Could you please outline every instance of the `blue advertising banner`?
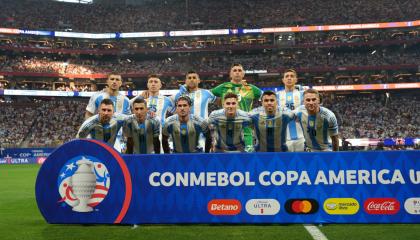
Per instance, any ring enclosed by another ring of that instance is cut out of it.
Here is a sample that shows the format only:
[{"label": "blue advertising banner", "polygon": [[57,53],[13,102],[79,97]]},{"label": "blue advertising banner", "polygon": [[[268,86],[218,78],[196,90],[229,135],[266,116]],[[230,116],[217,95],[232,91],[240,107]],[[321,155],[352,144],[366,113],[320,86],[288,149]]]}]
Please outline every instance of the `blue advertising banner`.
[{"label": "blue advertising banner", "polygon": [[120,155],[111,147],[102,142],[94,140],[76,140],[63,145],[51,154],[40,169],[36,184],[36,196],[39,209],[48,223],[113,223],[120,224],[165,223],[420,223],[420,151],[395,151],[304,153],[171,154],[167,155]]},{"label": "blue advertising banner", "polygon": [[1,148],[0,151],[0,164],[42,164],[45,160],[54,150],[54,148],[4,148],[6,149]]}]

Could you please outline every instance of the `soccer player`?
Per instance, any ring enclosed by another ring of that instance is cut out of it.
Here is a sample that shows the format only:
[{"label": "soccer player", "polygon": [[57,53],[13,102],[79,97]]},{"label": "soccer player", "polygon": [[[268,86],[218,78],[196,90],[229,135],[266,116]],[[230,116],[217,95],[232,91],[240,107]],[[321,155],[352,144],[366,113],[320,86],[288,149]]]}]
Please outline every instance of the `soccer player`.
[{"label": "soccer player", "polygon": [[262,91],[257,87],[251,84],[247,84],[244,79],[245,73],[243,66],[240,64],[233,64],[230,70],[230,76],[231,82],[226,82],[210,90],[216,96],[222,98],[222,105],[224,105],[224,96],[229,93],[233,93],[237,95],[238,99],[239,109],[248,112],[252,109],[253,101],[257,100],[261,97]]},{"label": "soccer player", "polygon": [[127,138],[127,153],[142,154],[150,154],[154,153],[159,154],[161,146],[159,138],[160,134],[160,124],[159,120],[152,118],[147,114],[148,110],[146,101],[142,98],[136,98],[132,105],[132,110],[134,114],[128,117],[125,122],[123,129],[124,136],[128,137]]},{"label": "soccer player", "polygon": [[211,137],[208,123],[203,119],[191,114],[190,110],[191,108],[191,99],[187,96],[180,96],[176,102],[176,114],[167,118],[162,133],[162,144],[165,153],[170,153],[170,149],[168,140],[171,136],[173,144],[173,149],[175,153],[191,153],[202,152],[202,150],[200,151],[198,142],[200,134],[204,135],[206,139],[206,143],[205,152],[208,153],[211,146]]},{"label": "soccer player", "polygon": [[90,138],[103,141],[107,143],[111,146],[114,146],[118,132],[124,124],[124,120],[123,115],[114,115],[114,105],[111,99],[104,99],[100,102],[98,114],[92,116],[85,121],[80,128],[77,134],[76,138]]},{"label": "soccer player", "polygon": [[171,109],[175,106],[170,98],[160,94],[160,90],[162,85],[160,78],[155,74],[152,74],[148,76],[147,88],[149,89],[143,93],[142,96],[138,96],[130,100],[132,104],[136,98],[140,98],[144,97],[147,103],[148,110],[154,113],[156,117],[160,120],[162,127],[165,121],[167,112],[173,110]]},{"label": "soccer player", "polygon": [[215,142],[214,151],[219,152],[254,152],[251,125],[251,120],[247,112],[238,109],[238,95],[232,93],[228,93],[224,95],[223,107],[225,108],[219,110],[213,111],[210,115],[208,120],[214,133]]},{"label": "soccer player", "polygon": [[129,99],[125,96],[119,93],[119,90],[122,84],[122,78],[120,74],[110,73],[107,79],[107,88],[93,95],[92,95],[86,108],[85,119],[87,119],[93,115],[98,113],[98,108],[100,104],[103,99],[109,99],[113,102],[114,108],[114,112],[124,114],[130,114],[130,108]]},{"label": "soccer player", "polygon": [[[114,73],[109,73],[108,77],[106,82],[108,87],[103,90],[92,95],[86,108],[85,120],[94,115],[98,113],[98,109],[100,104],[103,99],[110,99],[113,103],[115,113],[124,114],[131,114],[129,100],[128,98],[119,92],[119,90],[122,84],[122,78],[120,74]],[[122,139],[122,132],[118,132],[116,142],[114,146],[118,151],[123,151],[121,150],[126,146]]]},{"label": "soccer player", "polygon": [[251,113],[251,117],[254,127],[256,135],[257,143],[256,147],[256,151],[263,152],[283,152],[287,151],[286,140],[286,136],[287,124],[291,121],[293,121],[293,114],[287,109],[282,110],[278,106],[276,93],[272,91],[265,91],[262,96],[262,107],[254,109]]},{"label": "soccer player", "polygon": [[179,91],[175,96],[175,101],[181,96],[188,95],[191,100],[192,104],[191,113],[194,115],[204,119],[208,117],[208,103],[212,103],[216,100],[216,96],[215,96],[208,90],[203,89],[199,88],[200,78],[198,74],[194,71],[190,71],[186,74],[185,81],[185,85],[182,85]]},{"label": "soccer player", "polygon": [[304,92],[304,105],[295,110],[294,111],[303,131],[307,148],[307,151],[338,151],[339,147],[338,128],[337,120],[333,112],[324,107],[320,106],[320,95],[318,91],[314,89],[309,89]]},{"label": "soccer player", "polygon": [[[303,91],[296,88],[297,79],[297,75],[296,71],[292,69],[289,69],[284,72],[282,80],[286,89],[277,92],[278,98],[278,103],[281,108],[287,108],[292,111],[299,107],[299,106],[303,105]],[[294,121],[290,121],[288,125],[287,130],[287,143],[288,151],[293,152],[304,152],[304,142],[305,142],[301,126]]]}]

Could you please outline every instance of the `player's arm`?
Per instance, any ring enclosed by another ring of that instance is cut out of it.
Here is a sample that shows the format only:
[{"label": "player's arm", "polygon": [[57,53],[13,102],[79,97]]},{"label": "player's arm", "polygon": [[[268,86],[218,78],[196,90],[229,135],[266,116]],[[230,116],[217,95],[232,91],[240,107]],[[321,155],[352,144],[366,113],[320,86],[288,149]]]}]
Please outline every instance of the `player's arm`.
[{"label": "player's arm", "polygon": [[331,138],[332,142],[333,151],[339,151],[339,140],[338,125],[337,120],[333,112],[330,112],[329,114],[328,123],[329,125],[328,132]]},{"label": "player's arm", "polygon": [[86,111],[85,114],[85,120],[93,116],[94,114],[88,111]]},{"label": "player's arm", "polygon": [[204,137],[205,135],[205,152],[208,153],[209,153],[211,148],[212,148],[212,140],[211,136],[210,127],[208,123],[208,122],[203,119],[201,119],[201,125],[203,132]]},{"label": "player's arm", "polygon": [[263,91],[259,88],[253,85],[250,86],[252,86],[252,90],[256,100],[260,99],[262,95]]},{"label": "player's arm", "polygon": [[82,125],[79,130],[76,136],[76,138],[85,138],[89,135],[90,129],[90,121],[86,120]]},{"label": "player's arm", "polygon": [[332,147],[333,151],[339,151],[339,139],[338,135],[333,135],[335,136],[330,136],[332,141]]},{"label": "player's arm", "polygon": [[248,126],[243,128],[244,137],[245,149],[246,152],[252,152],[254,151],[253,142],[252,128]]},{"label": "player's arm", "polygon": [[170,153],[169,140],[168,142],[169,137],[168,135],[162,134],[162,147],[164,151],[164,153]]},{"label": "player's arm", "polygon": [[161,143],[158,136],[154,136],[156,137],[153,137],[153,141],[154,149],[155,154],[160,154]]},{"label": "player's arm", "polygon": [[126,153],[129,154],[133,154],[133,152],[134,142],[132,137],[128,137],[127,140],[127,148]]},{"label": "player's arm", "polygon": [[89,101],[87,107],[86,105],[85,120],[86,120],[94,115],[95,112],[97,108],[96,105],[97,93],[96,93],[90,97]]}]

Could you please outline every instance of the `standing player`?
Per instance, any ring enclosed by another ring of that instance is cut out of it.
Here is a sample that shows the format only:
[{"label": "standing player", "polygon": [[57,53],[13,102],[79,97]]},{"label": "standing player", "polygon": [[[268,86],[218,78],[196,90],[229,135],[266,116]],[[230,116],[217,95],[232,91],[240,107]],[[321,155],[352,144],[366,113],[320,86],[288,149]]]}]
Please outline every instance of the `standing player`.
[{"label": "standing player", "polygon": [[154,113],[156,117],[160,120],[162,126],[164,124],[167,112],[172,110],[174,105],[170,98],[160,94],[160,90],[162,86],[161,81],[157,75],[152,74],[148,76],[147,88],[149,89],[142,94],[142,95],[130,100],[131,103],[135,101],[135,99],[139,98],[144,97],[147,103],[147,107],[149,111]]},{"label": "standing player", "polygon": [[326,108],[320,106],[320,95],[318,91],[314,89],[309,89],[304,92],[304,105],[295,110],[293,110],[302,127],[308,151],[338,151],[339,149],[338,127],[337,120],[333,112]]},{"label": "standing player", "polygon": [[[86,108],[85,119],[87,119],[95,114],[97,114],[99,105],[103,99],[110,99],[113,104],[115,113],[124,114],[131,114],[130,109],[129,99],[125,96],[119,92],[119,90],[122,84],[122,78],[120,74],[110,73],[108,76],[106,83],[107,83],[107,88],[93,95],[92,95]],[[123,149],[125,144],[122,139],[122,134],[123,133],[119,132],[114,146],[119,152]]]},{"label": "standing player", "polygon": [[212,103],[216,100],[216,96],[215,96],[208,90],[203,89],[199,88],[200,79],[198,74],[194,71],[189,71],[186,75],[185,81],[185,85],[182,85],[179,91],[175,96],[175,101],[181,96],[188,95],[191,100],[192,104],[191,113],[194,115],[204,119],[208,117],[208,103]]},{"label": "standing player", "polygon": [[229,93],[233,93],[237,95],[238,99],[239,109],[248,112],[252,109],[253,101],[259,99],[262,93],[262,91],[257,87],[251,84],[247,84],[244,79],[245,73],[243,66],[239,64],[234,64],[231,68],[230,72],[230,76],[231,82],[226,82],[210,90],[216,96],[222,98],[222,106],[224,102],[224,96]]},{"label": "standing player", "polygon": [[265,91],[262,96],[262,107],[254,109],[251,113],[251,117],[254,127],[256,135],[257,141],[256,151],[263,152],[283,152],[287,151],[286,140],[286,136],[287,124],[291,121],[293,121],[293,114],[286,108],[287,112],[283,112],[278,106],[277,99],[275,92],[271,91]]},{"label": "standing player", "polygon": [[142,154],[160,153],[160,149],[161,147],[159,138],[160,132],[160,124],[159,120],[149,117],[147,113],[147,104],[145,100],[141,98],[138,98],[133,101],[132,108],[134,114],[127,118],[123,128],[123,132],[127,139],[127,153]]},{"label": "standing player", "polygon": [[92,116],[85,121],[80,128],[77,134],[76,138],[90,138],[103,141],[107,143],[112,147],[115,143],[118,131],[120,130],[124,123],[122,116],[124,115],[114,115],[114,107],[113,102],[109,99],[103,99],[100,103],[99,107],[99,111],[97,115]]},{"label": "standing player", "polygon": [[224,95],[223,107],[225,108],[219,110],[213,111],[210,115],[208,120],[214,132],[215,142],[214,150],[217,152],[254,152],[251,126],[251,120],[246,112],[238,109],[238,95],[232,93],[228,93]]},{"label": "standing player", "polygon": [[206,142],[205,152],[208,153],[211,145],[211,137],[207,122],[201,118],[191,114],[190,110],[191,108],[191,101],[189,97],[185,96],[180,96],[176,102],[176,114],[167,119],[163,128],[162,137],[162,144],[165,153],[170,153],[168,138],[171,137],[173,144],[173,149],[175,153],[191,153],[202,152],[202,150],[200,151],[198,142],[200,134],[204,135]]},{"label": "standing player", "polygon": [[[296,89],[297,77],[296,71],[292,69],[289,69],[284,72],[282,81],[283,81],[285,88],[284,90],[277,92],[278,97],[278,101],[280,108],[287,108],[293,111],[293,110],[297,108],[303,104],[303,91]],[[303,133],[301,126],[294,121],[290,121],[288,125],[287,130],[287,143],[288,151],[295,152],[303,152],[305,143]]]},{"label": "standing player", "polygon": [[86,119],[98,113],[98,108],[100,104],[103,99],[110,99],[114,106],[115,113],[126,114],[130,114],[130,108],[129,99],[125,96],[119,93],[119,90],[122,84],[122,78],[120,74],[110,73],[108,76],[106,83],[107,83],[107,88],[93,95],[92,95],[86,108],[85,119]]}]

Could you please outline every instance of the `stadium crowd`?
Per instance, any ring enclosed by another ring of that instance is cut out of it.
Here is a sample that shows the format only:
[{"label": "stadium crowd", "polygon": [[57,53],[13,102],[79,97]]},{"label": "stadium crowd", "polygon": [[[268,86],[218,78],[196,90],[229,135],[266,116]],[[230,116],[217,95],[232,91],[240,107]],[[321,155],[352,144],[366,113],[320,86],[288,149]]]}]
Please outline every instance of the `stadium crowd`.
[{"label": "stadium crowd", "polygon": [[0,132],[1,146],[5,147],[22,146],[22,144],[27,147],[46,147],[57,146],[74,138],[78,128],[83,121],[83,117],[84,109],[86,105],[85,101],[62,98],[55,100],[42,100],[38,99],[34,101],[24,103],[20,102],[8,103],[0,103]]},{"label": "stadium crowd", "polygon": [[[304,0],[288,1],[266,0],[227,1],[211,0],[207,1],[191,0],[187,1],[181,0],[170,0],[148,1],[135,6],[124,5],[72,4],[67,4],[48,1],[23,1],[1,0],[0,21],[3,27],[8,27],[37,30],[46,29],[50,30],[67,29],[85,32],[121,32],[154,31],[224,28],[235,28],[239,27],[246,28],[282,26],[312,25],[400,21],[414,20],[418,18],[419,0],[388,0],[354,1],[334,0],[318,1]],[[200,9],[207,9],[201,12]]]},{"label": "stadium crowd", "polygon": [[233,62],[238,62],[243,64],[246,70],[266,70],[269,72],[277,72],[284,67],[289,68],[339,67],[360,66],[370,66],[393,65],[416,64],[420,61],[420,48],[413,47],[406,49],[400,49],[394,50],[387,48],[380,48],[372,50],[366,49],[356,49],[344,51],[319,49],[305,50],[262,51],[253,54],[249,53],[245,54],[213,53],[187,53],[169,54],[164,56],[158,55],[154,57],[143,58],[139,56],[108,59],[104,58],[88,59],[60,56],[58,60],[53,56],[46,55],[24,56],[17,57],[12,55],[0,58],[0,71],[5,72],[25,72],[71,74],[85,74],[108,73],[114,71],[124,74],[151,72],[185,72],[190,69],[194,69],[199,72],[226,72],[229,65]]}]

